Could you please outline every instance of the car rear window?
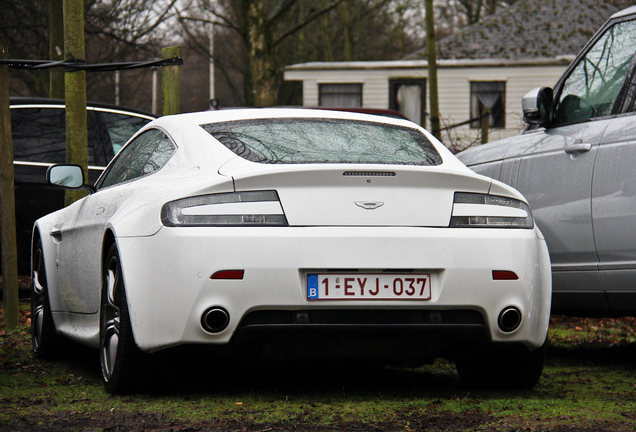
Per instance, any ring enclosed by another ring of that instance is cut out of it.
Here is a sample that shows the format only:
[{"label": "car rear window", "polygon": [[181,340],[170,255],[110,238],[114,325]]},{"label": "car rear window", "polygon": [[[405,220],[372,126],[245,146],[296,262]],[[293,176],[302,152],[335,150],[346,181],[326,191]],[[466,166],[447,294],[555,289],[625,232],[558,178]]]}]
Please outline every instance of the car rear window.
[{"label": "car rear window", "polygon": [[432,166],[442,164],[441,157],[427,137],[417,129],[377,122],[330,119],[282,118],[278,119],[260,119],[213,123],[202,125],[203,129],[240,157],[254,162],[265,163],[371,163]]}]

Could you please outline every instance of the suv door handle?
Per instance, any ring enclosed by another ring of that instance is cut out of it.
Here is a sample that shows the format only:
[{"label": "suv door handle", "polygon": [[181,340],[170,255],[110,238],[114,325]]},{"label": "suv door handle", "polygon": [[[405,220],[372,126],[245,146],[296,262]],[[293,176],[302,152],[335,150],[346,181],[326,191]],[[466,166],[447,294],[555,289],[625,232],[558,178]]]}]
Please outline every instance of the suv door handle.
[{"label": "suv door handle", "polygon": [[585,143],[579,142],[567,146],[565,149],[566,154],[582,153],[590,151],[593,145],[589,143]]}]

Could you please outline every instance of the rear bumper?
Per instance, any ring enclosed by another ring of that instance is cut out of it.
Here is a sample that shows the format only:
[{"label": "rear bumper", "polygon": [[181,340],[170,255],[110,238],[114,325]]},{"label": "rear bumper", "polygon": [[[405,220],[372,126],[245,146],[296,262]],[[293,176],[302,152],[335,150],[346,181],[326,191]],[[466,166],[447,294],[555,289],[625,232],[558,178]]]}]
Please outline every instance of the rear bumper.
[{"label": "rear bumper", "polygon": [[[287,346],[289,352],[302,351],[301,346],[377,346],[386,350],[397,350],[396,346],[417,348],[422,356],[488,342],[520,343],[532,349],[542,346],[547,333],[551,295],[549,258],[545,244],[536,230],[343,227],[298,227],[250,228],[164,228],[151,237],[117,238],[136,342],[142,350],[153,351],[180,344]],[[342,271],[368,273],[387,271],[424,271],[431,274],[431,300],[310,300],[307,295],[306,274],[310,272]],[[207,309],[221,307],[229,313],[228,326],[215,334],[204,330],[200,319]],[[506,307],[516,307],[522,315],[520,327],[511,332],[502,332],[497,323],[499,315]],[[480,323],[435,322],[436,317],[458,310],[480,317]],[[245,270],[241,280],[215,280],[209,278],[218,270]],[[519,280],[493,280],[492,270],[507,270],[518,274]],[[406,316],[418,312],[422,318],[409,323],[385,317],[390,313]],[[310,318],[329,311],[339,311],[340,318]],[[356,321],[338,322],[357,313],[364,315]],[[306,314],[310,321],[297,322],[298,314]],[[253,320],[258,314],[271,316],[260,322]]]},{"label": "rear bumper", "polygon": [[490,341],[490,333],[481,314],[475,311],[381,310],[371,311],[353,310],[256,311],[248,314],[240,321],[230,343],[236,350],[258,358],[283,359],[298,358],[325,359],[341,358],[350,359],[412,360],[433,359],[438,356],[452,357],[459,346],[462,351],[476,348]]}]

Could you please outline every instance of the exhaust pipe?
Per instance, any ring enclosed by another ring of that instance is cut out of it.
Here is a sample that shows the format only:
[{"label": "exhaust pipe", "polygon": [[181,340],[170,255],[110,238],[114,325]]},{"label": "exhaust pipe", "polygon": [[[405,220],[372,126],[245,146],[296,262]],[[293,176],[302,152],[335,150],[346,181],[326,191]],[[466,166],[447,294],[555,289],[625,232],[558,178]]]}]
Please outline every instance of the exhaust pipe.
[{"label": "exhaust pipe", "polygon": [[498,321],[498,325],[500,329],[504,332],[508,333],[512,332],[518,328],[521,322],[522,318],[521,313],[518,308],[514,307],[507,307],[499,313]]},{"label": "exhaust pipe", "polygon": [[224,330],[228,326],[229,322],[229,314],[224,308],[218,307],[213,307],[206,310],[202,315],[201,320],[201,324],[204,330],[210,333],[218,333]]}]

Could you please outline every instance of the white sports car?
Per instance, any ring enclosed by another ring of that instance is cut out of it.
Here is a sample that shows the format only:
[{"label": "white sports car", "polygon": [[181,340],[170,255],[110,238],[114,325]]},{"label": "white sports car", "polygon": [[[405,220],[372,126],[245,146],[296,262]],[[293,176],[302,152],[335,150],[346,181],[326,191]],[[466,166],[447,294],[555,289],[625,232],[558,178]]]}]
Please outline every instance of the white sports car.
[{"label": "white sports car", "polygon": [[203,344],[239,357],[256,353],[258,359],[359,359],[387,362],[426,362],[441,356],[453,360],[465,384],[531,387],[539,380],[543,368],[551,298],[550,262],[545,242],[523,197],[514,188],[471,172],[425,130],[407,121],[353,113],[297,109],[254,109],[205,112],[162,117],[146,125],[114,158],[94,186],[85,186],[81,168],[67,164],[50,167],[47,181],[63,187],[89,189],[90,195],[35,222],[33,237],[33,350],[38,357],[54,353],[59,335],[99,349],[105,389],[112,393],[134,392],[142,356],[176,345]]}]

